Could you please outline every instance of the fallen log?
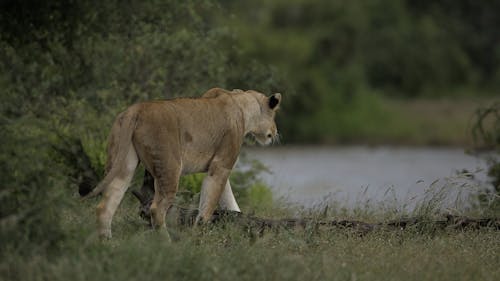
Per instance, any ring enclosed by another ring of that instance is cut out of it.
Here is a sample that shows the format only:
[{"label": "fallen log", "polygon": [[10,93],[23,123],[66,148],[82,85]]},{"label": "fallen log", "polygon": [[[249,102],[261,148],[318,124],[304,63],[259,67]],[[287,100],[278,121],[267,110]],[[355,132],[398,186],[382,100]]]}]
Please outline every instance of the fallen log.
[{"label": "fallen log", "polygon": [[[362,235],[372,231],[385,229],[390,230],[403,230],[411,228],[422,229],[450,229],[459,230],[488,228],[496,230],[500,230],[500,218],[472,218],[461,216],[447,215],[442,219],[434,220],[430,220],[420,217],[404,218],[392,221],[371,223],[354,220],[333,220],[313,218],[281,218],[275,219],[258,217],[234,211],[224,210],[216,210],[213,215],[210,222],[214,224],[236,223],[244,227],[256,231],[260,236],[267,230],[300,228],[305,229],[309,227],[316,229],[320,227],[330,229],[334,228],[341,229],[350,229]],[[183,226],[193,226],[199,210],[175,206],[173,211],[177,224]],[[145,207],[141,207],[140,211],[141,217],[149,223],[150,219],[144,211]]]},{"label": "fallen log", "polygon": [[[420,217],[406,218],[385,222],[370,223],[354,220],[329,220],[313,218],[288,218],[276,219],[262,218],[243,214],[239,212],[223,210],[216,210],[213,215],[211,221],[213,223],[237,222],[243,225],[259,229],[260,233],[267,229],[280,228],[290,228],[323,227],[351,229],[362,234],[377,230],[384,229],[403,230],[412,227],[422,227],[440,229],[453,229],[458,230],[471,229],[490,228],[496,230],[500,230],[500,218],[471,218],[462,216],[446,215],[444,219],[430,220]],[[197,215],[197,210],[192,210],[179,208],[180,212],[178,223],[181,225],[192,225]]]},{"label": "fallen log", "polygon": [[[291,218],[273,219],[256,217],[239,212],[226,210],[216,210],[212,216],[211,223],[220,223],[235,222],[247,228],[257,230],[258,234],[263,234],[266,230],[284,228],[302,228],[311,227],[316,228],[321,227],[351,229],[361,234],[382,229],[403,230],[411,227],[415,228],[452,229],[460,230],[467,229],[471,229],[490,228],[496,230],[500,230],[500,218],[471,218],[463,216],[445,215],[442,219],[432,220],[422,217],[403,218],[396,220],[385,222],[370,223],[354,220],[330,220],[314,218]],[[144,179],[144,183],[140,191],[132,191],[133,195],[140,201],[139,214],[145,221],[150,222],[150,213],[149,211],[153,196],[152,188],[153,184],[153,177],[146,171]],[[194,224],[198,211],[197,209],[192,209],[176,206],[177,212],[177,224],[185,226],[190,226]]]}]

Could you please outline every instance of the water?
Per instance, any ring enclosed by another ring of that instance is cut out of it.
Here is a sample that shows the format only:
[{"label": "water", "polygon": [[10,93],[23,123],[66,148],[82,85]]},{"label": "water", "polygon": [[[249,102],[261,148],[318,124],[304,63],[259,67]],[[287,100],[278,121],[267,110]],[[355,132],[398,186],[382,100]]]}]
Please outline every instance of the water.
[{"label": "water", "polygon": [[[273,174],[265,174],[261,177],[272,189],[275,196],[284,198],[289,201],[309,207],[325,202],[332,201],[351,207],[362,202],[377,202],[391,200],[397,201],[401,205],[411,208],[424,197],[430,186],[434,189],[453,183],[448,195],[448,202],[455,202],[458,194],[463,197],[470,193],[471,186],[467,185],[470,181],[456,175],[463,170],[478,171],[475,175],[477,179],[486,180],[485,170],[486,166],[485,161],[464,153],[463,149],[455,148],[405,148],[383,147],[374,148],[362,147],[281,147],[270,148],[252,147],[244,150],[249,158],[257,159],[270,168]],[[476,183],[472,188],[478,188]],[[465,183],[465,187],[458,187]]]}]

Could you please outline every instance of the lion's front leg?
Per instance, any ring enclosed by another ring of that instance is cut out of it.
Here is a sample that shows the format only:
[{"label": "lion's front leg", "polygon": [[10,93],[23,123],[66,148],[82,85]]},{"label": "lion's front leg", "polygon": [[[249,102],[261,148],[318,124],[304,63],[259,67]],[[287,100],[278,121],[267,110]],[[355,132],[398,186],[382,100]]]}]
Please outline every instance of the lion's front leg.
[{"label": "lion's front leg", "polygon": [[199,213],[196,219],[196,223],[200,222],[200,220],[203,222],[209,222],[216,207],[222,195],[227,182],[230,173],[230,169],[219,167],[218,168],[216,164],[214,168],[213,165],[209,170],[209,171],[202,184],[201,192],[200,196]]},{"label": "lion's front leg", "polygon": [[221,209],[226,210],[241,212],[233,193],[232,190],[229,179],[227,180],[219,200],[219,205]]}]

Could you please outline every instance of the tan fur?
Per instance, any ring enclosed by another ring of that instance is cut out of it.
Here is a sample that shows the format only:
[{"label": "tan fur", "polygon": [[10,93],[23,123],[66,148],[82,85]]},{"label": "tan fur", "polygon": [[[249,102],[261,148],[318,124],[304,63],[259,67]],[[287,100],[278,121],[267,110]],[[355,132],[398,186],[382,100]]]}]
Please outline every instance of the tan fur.
[{"label": "tan fur", "polygon": [[103,192],[104,196],[97,209],[99,235],[111,238],[111,224],[112,218],[132,178],[140,160],[155,179],[155,194],[151,207],[152,223],[155,228],[165,229],[165,214],[173,203],[178,187],[179,177],[184,174],[207,172],[202,187],[198,220],[205,222],[209,220],[217,204],[239,209],[234,199],[228,179],[230,173],[236,161],[245,135],[253,134],[258,142],[265,145],[271,143],[277,136],[277,130],[274,118],[278,105],[271,108],[271,99],[279,104],[281,100],[280,93],[267,97],[255,91],[227,90],[216,88],[208,90],[201,98],[183,98],[134,104],[117,116],[111,131],[108,146],[108,160],[106,166],[107,175],[87,197],[91,197]]}]

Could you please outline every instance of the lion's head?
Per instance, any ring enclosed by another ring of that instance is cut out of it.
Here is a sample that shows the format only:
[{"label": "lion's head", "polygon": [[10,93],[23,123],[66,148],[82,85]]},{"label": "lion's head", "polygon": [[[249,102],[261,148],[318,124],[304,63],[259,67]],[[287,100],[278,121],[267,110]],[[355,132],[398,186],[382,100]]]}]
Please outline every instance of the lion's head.
[{"label": "lion's head", "polygon": [[279,107],[281,100],[281,93],[276,93],[268,97],[256,91],[247,91],[246,94],[250,94],[254,101],[249,102],[247,110],[258,112],[257,114],[253,114],[249,121],[246,129],[247,133],[253,136],[260,145],[268,145],[278,140],[279,137],[275,120],[275,115]]}]

